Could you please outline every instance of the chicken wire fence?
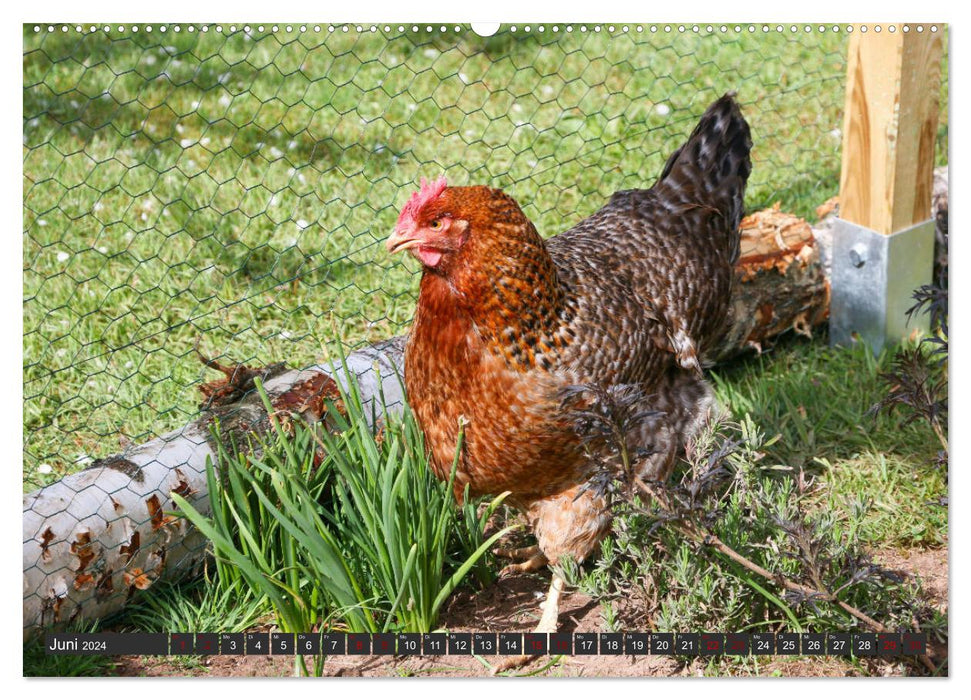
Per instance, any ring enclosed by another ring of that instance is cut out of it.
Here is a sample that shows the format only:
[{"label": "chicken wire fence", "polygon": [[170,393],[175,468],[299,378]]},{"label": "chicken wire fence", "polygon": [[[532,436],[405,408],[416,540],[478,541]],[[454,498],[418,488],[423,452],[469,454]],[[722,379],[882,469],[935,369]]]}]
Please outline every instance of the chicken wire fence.
[{"label": "chicken wire fence", "polygon": [[[755,141],[747,204],[749,212],[779,202],[782,208],[812,219],[815,208],[837,193],[848,26],[511,25],[484,39],[462,25],[25,25],[23,62],[24,286],[24,484],[31,490],[184,425],[199,415],[199,384],[215,378],[194,349],[224,364],[309,366],[331,355],[338,340],[352,348],[405,331],[416,303],[416,263],[389,257],[381,245],[418,179],[446,174],[452,184],[490,184],[513,194],[543,236],[558,233],[598,209],[614,190],[649,186],[709,103],[728,90],[737,91]],[[109,545],[64,534],[27,533],[49,554],[56,541],[70,548],[75,558],[58,594],[25,589],[25,596],[41,596],[50,621],[66,591],[90,588],[102,599],[130,595],[152,563],[112,570],[98,553]],[[171,505],[158,502],[112,541],[119,547]],[[111,488],[95,484],[94,512],[110,523]],[[156,558],[200,547],[173,535]],[[163,486],[144,483],[145,495]]]}]

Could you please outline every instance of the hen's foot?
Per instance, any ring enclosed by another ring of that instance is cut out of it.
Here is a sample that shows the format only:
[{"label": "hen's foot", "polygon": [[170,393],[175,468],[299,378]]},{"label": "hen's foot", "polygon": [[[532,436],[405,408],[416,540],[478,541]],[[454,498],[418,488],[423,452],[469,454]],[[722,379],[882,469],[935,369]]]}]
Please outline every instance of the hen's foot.
[{"label": "hen's foot", "polygon": [[525,573],[535,571],[543,567],[548,564],[548,559],[541,553],[535,553],[531,557],[525,561],[508,565],[501,570],[500,577],[516,573]]},{"label": "hen's foot", "polygon": [[492,552],[497,556],[503,558],[522,560],[528,559],[540,553],[539,545],[532,545],[532,546],[517,548],[497,548]]},{"label": "hen's foot", "polygon": [[[563,580],[554,574],[546,599],[541,605],[543,612],[539,623],[533,632],[538,633],[555,633],[558,628],[559,600],[564,584]],[[538,655],[525,655],[506,658],[491,669],[492,675],[520,668],[538,658]]]}]

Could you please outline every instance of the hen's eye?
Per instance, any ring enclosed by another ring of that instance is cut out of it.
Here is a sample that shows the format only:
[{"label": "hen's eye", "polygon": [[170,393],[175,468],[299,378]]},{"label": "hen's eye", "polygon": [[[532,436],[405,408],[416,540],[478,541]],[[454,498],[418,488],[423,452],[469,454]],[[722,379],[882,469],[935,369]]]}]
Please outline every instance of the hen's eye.
[{"label": "hen's eye", "polygon": [[442,227],[442,221],[440,220],[433,220],[429,225],[429,227],[433,230],[440,230]]}]

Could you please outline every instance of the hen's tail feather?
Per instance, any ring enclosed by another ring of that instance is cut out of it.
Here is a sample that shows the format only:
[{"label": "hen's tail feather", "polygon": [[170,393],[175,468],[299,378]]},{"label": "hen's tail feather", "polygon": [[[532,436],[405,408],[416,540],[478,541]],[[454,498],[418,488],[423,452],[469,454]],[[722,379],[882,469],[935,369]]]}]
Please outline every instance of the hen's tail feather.
[{"label": "hen's tail feather", "polygon": [[745,185],[751,171],[750,151],[752,143],[749,126],[742,115],[734,92],[728,92],[707,109],[688,140],[670,156],[656,186],[668,189],[675,198],[685,203],[714,207],[725,219],[734,249],[733,260],[738,256],[738,227],[743,215]]}]

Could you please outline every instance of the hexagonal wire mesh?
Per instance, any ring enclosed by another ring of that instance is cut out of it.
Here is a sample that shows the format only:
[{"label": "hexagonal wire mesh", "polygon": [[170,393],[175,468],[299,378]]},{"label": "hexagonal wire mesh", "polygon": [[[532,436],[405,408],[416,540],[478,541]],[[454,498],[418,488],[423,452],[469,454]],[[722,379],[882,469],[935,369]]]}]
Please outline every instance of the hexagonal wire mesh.
[{"label": "hexagonal wire mesh", "polygon": [[[414,309],[416,265],[388,257],[380,244],[394,225],[398,209],[421,176],[503,187],[515,197],[543,235],[558,233],[598,209],[616,189],[649,186],[706,106],[727,90],[737,90],[756,142],[747,205],[750,211],[776,202],[805,217],[838,190],[847,26],[509,25],[486,40],[462,26],[193,25],[119,26],[27,25],[24,29],[24,487],[47,484],[103,456],[177,428],[198,415],[198,384],[212,377],[193,352],[197,340],[209,355],[257,366],[280,360],[299,368],[322,360],[339,336],[352,347],[404,331]],[[940,154],[946,163],[946,112],[943,108]],[[69,545],[85,554],[92,545],[74,540]]]}]

